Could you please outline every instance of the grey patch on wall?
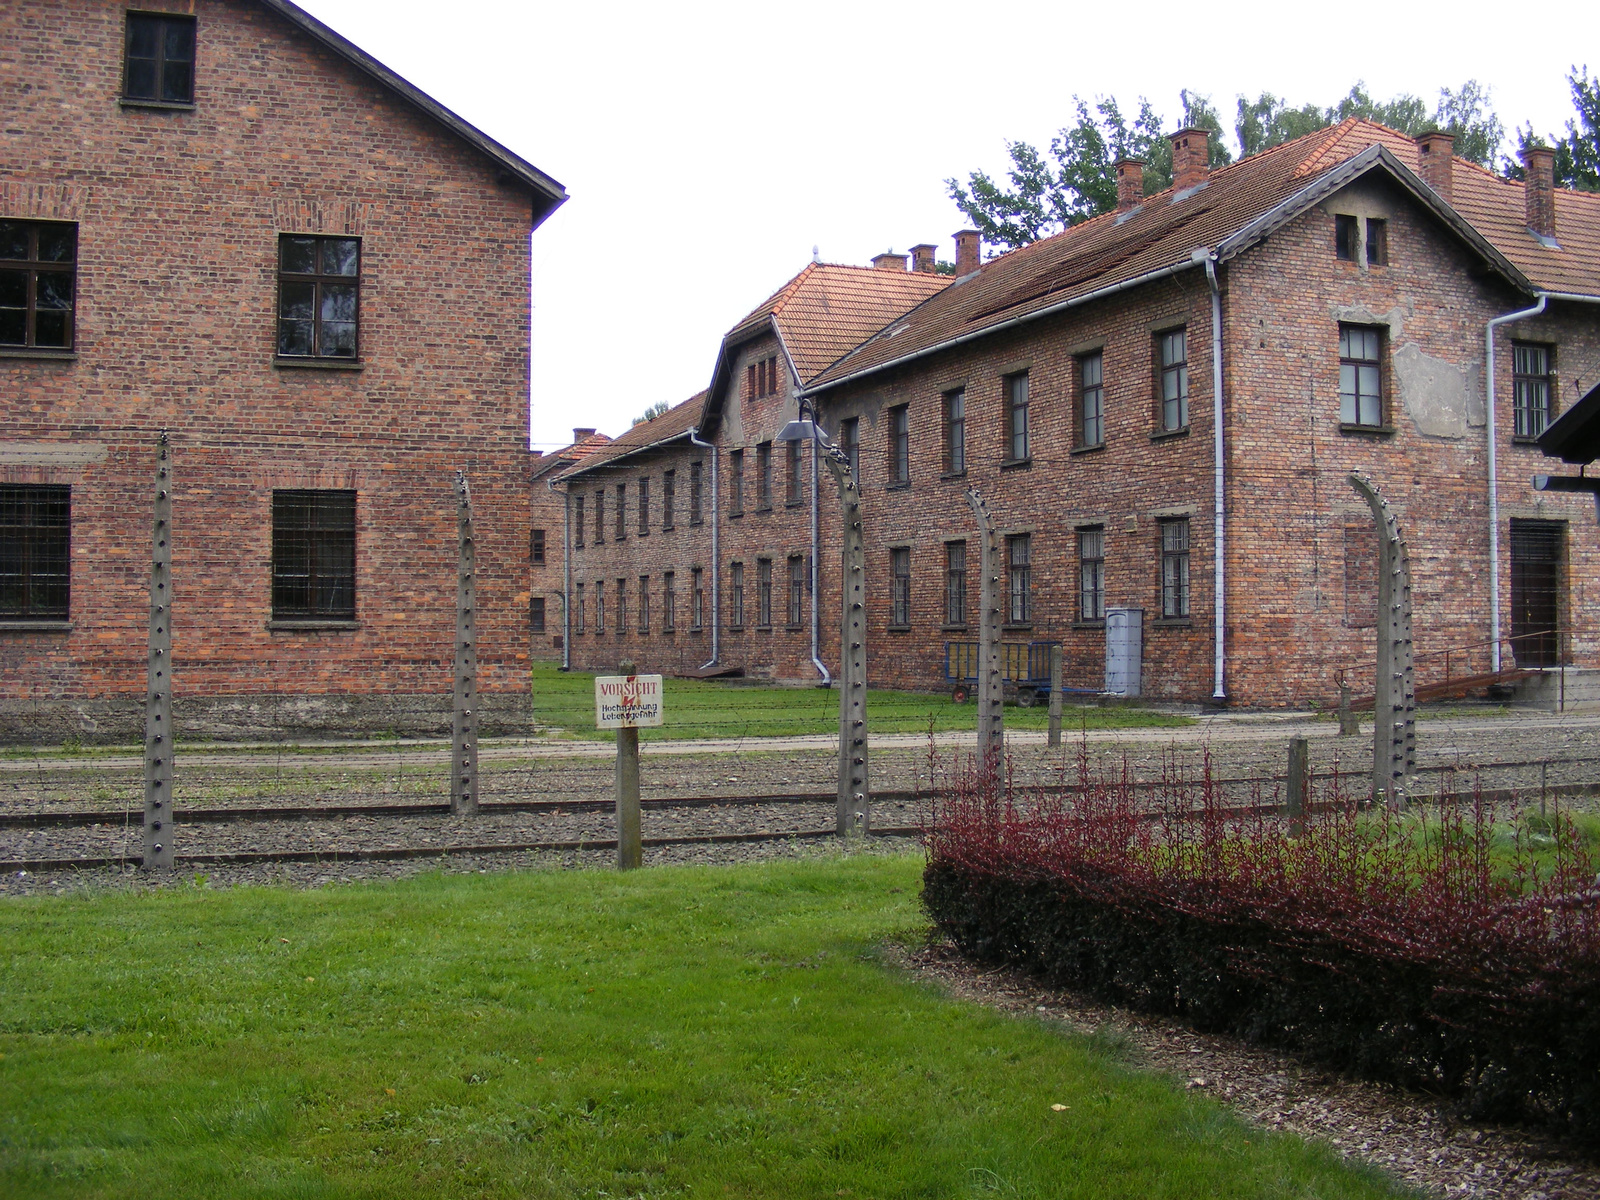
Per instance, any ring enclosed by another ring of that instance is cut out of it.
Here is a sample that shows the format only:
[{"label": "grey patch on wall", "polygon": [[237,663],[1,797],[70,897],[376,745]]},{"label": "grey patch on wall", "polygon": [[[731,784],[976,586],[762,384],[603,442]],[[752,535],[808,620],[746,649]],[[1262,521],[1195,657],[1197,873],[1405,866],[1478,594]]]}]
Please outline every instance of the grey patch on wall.
[{"label": "grey patch on wall", "polygon": [[1388,339],[1391,346],[1399,344],[1403,339],[1405,313],[1398,306],[1385,313],[1376,313],[1361,304],[1354,306],[1336,306],[1333,310],[1333,318],[1341,324],[1352,324],[1387,327],[1389,335]]},{"label": "grey patch on wall", "polygon": [[1441,359],[1426,354],[1414,344],[1407,344],[1394,353],[1392,359],[1393,376],[1402,406],[1418,432],[1426,436],[1458,440],[1466,436],[1470,426],[1484,424],[1482,399],[1474,404],[1473,372]]}]

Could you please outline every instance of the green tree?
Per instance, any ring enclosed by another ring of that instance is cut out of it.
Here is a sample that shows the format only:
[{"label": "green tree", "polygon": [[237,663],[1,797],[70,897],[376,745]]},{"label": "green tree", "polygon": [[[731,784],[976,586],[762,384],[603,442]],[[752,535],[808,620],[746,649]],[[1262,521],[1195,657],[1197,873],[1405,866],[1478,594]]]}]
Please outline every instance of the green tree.
[{"label": "green tree", "polygon": [[642,415],[633,419],[632,424],[637,425],[657,418],[669,411],[669,403],[662,401],[649,406]]},{"label": "green tree", "polygon": [[1382,102],[1374,99],[1359,80],[1338,103],[1321,109],[1311,103],[1295,109],[1271,93],[1262,93],[1254,102],[1241,95],[1238,99],[1235,131],[1243,156],[1249,156],[1352,117],[1375,121],[1413,137],[1439,128],[1455,135],[1454,154],[1491,168],[1499,158],[1507,132],[1492,108],[1489,88],[1470,78],[1458,89],[1442,88],[1432,112],[1422,98],[1404,93]]},{"label": "green tree", "polygon": [[[1115,163],[1126,156],[1145,160],[1145,191],[1154,192],[1169,186],[1171,179],[1171,147],[1161,118],[1143,96],[1130,122],[1114,97],[1097,98],[1093,107],[1075,95],[1076,122],[1057,131],[1046,153],[1027,142],[1006,142],[1012,162],[1005,185],[981,171],[971,171],[965,186],[954,177],[945,181],[949,194],[987,244],[1013,250],[1113,208],[1116,202]],[[1184,125],[1211,130],[1210,155],[1212,166],[1228,162],[1231,157],[1222,140],[1220,119],[1207,97],[1186,90],[1180,93]]]},{"label": "green tree", "polygon": [[1590,77],[1586,64],[1582,69],[1573,66],[1567,76],[1578,118],[1567,122],[1567,135],[1555,140],[1555,178],[1557,185],[1591,192],[1600,191],[1600,77]]}]

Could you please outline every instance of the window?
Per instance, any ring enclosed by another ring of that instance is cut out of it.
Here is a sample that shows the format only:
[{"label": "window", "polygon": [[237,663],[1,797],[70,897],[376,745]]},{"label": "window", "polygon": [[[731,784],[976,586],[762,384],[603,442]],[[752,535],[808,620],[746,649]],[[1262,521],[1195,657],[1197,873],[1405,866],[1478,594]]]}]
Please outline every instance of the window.
[{"label": "window", "polygon": [[747,402],[756,399],[758,394],[758,383],[757,378],[758,368],[756,363],[747,364],[746,387],[745,392]]},{"label": "window", "polygon": [[627,532],[626,490],[628,485],[619,482],[616,486],[616,498],[614,540],[619,542],[625,540]]},{"label": "window", "polygon": [[910,549],[905,547],[891,549],[891,603],[890,626],[895,627],[909,627],[911,622],[911,582]]},{"label": "window", "polygon": [[764,558],[757,559],[757,625],[764,628],[772,626],[772,560]]},{"label": "window", "polygon": [[1375,217],[1366,219],[1366,260],[1369,265],[1388,265],[1387,220]]},{"label": "window", "polygon": [[1104,445],[1103,353],[1097,351],[1083,356],[1078,359],[1080,389],[1079,396],[1079,447],[1086,448]]},{"label": "window", "polygon": [[964,389],[955,389],[943,395],[944,439],[944,471],[955,476],[966,472],[965,452],[965,432]]},{"label": "window", "polygon": [[638,481],[638,532],[641,537],[649,534],[649,506],[650,480],[642,476]]},{"label": "window", "polygon": [[360,241],[353,238],[280,235],[278,356],[288,358],[356,359],[358,351]]},{"label": "window", "polygon": [[676,474],[675,470],[668,470],[663,473],[662,482],[662,521],[661,526],[664,532],[674,529],[675,517],[675,490]]},{"label": "window", "polygon": [[852,477],[859,487],[860,483],[859,458],[860,437],[859,432],[859,418],[850,418],[840,422],[840,436],[838,444],[849,460]]},{"label": "window", "polygon": [[662,630],[666,633],[671,633],[675,631],[676,623],[676,601],[675,572],[667,571],[663,576],[662,611]]},{"label": "window", "polygon": [[1336,256],[1338,260],[1356,262],[1357,258],[1359,232],[1357,219],[1354,215],[1336,214],[1335,222]]},{"label": "window", "polygon": [[1186,330],[1180,329],[1157,335],[1160,376],[1161,428],[1165,433],[1186,428],[1189,424],[1187,363],[1186,358]]},{"label": "window", "polygon": [[697,461],[690,464],[690,503],[689,517],[691,525],[698,525],[702,523],[703,493],[702,486],[702,462]]},{"label": "window", "polygon": [[1078,530],[1079,556],[1079,592],[1078,619],[1082,622],[1096,622],[1104,620],[1104,531],[1100,526]]},{"label": "window", "polygon": [[625,635],[627,631],[627,579],[619,577],[616,581],[616,628],[618,635]]},{"label": "window", "polygon": [[1161,613],[1163,618],[1172,619],[1187,618],[1190,614],[1190,534],[1189,521],[1187,517],[1160,521],[1161,571]]},{"label": "window", "polygon": [[777,356],[771,356],[763,360],[747,365],[746,386],[746,401],[765,397],[776,393],[778,389],[777,380]]},{"label": "window", "polygon": [[586,607],[584,585],[580,583],[576,587],[575,624],[575,632],[581,634],[585,632]]},{"label": "window", "polygon": [[961,541],[946,543],[946,624],[953,626],[966,626],[968,619],[967,588],[967,542]]},{"label": "window", "polygon": [[743,514],[743,450],[734,450],[729,452],[729,516],[738,516]]},{"label": "window", "polygon": [[772,508],[772,443],[768,441],[757,445],[757,510],[766,510]]},{"label": "window", "polygon": [[68,350],[74,346],[77,227],[71,223],[0,221],[0,346]]},{"label": "window", "polygon": [[344,490],[277,490],[273,491],[272,616],[278,620],[332,619],[352,621],[355,617],[355,524],[356,492]]},{"label": "window", "polygon": [[648,635],[650,626],[650,592],[649,585],[650,577],[642,574],[639,578],[638,621],[638,630],[641,635]]},{"label": "window", "polygon": [[67,620],[69,613],[70,555],[70,486],[60,485],[0,485],[0,619],[19,621]]},{"label": "window", "polygon": [[1514,399],[1514,433],[1517,438],[1537,439],[1553,418],[1551,401],[1553,393],[1551,378],[1552,346],[1513,342]]},{"label": "window", "polygon": [[195,18],[186,15],[135,13],[127,14],[125,42],[125,66],[123,98],[127,100],[186,105],[193,103],[195,63]]},{"label": "window", "polygon": [[798,440],[786,442],[786,502],[790,505],[797,505],[803,501],[803,492],[801,468],[802,464],[802,443]]},{"label": "window", "polygon": [[698,631],[704,627],[705,605],[705,596],[703,580],[703,568],[696,567],[691,569],[691,628]]},{"label": "window", "polygon": [[729,626],[735,628],[742,628],[744,621],[744,563],[735,561],[730,567],[730,615]]},{"label": "window", "polygon": [[530,597],[529,618],[530,632],[537,634],[546,632],[546,618],[545,597]]},{"label": "window", "polygon": [[574,527],[575,538],[574,543],[576,548],[583,548],[585,544],[585,498],[581,496],[575,498]]},{"label": "window", "polygon": [[801,555],[789,556],[787,564],[788,570],[788,624],[793,627],[801,626],[804,617],[805,574],[804,559]]},{"label": "window", "polygon": [[537,566],[546,563],[546,531],[542,529],[532,529],[530,536],[530,561]]},{"label": "window", "polygon": [[889,427],[889,452],[888,473],[890,486],[904,486],[909,484],[909,412],[907,406],[901,405],[888,409]]},{"label": "window", "polygon": [[1339,346],[1340,360],[1340,420],[1343,425],[1379,428],[1383,426],[1383,405],[1380,374],[1381,330],[1377,327],[1341,325]]},{"label": "window", "polygon": [[599,635],[605,633],[605,614],[604,581],[595,581],[595,633]]},{"label": "window", "polygon": [[1025,624],[1031,620],[1031,534],[1011,535],[1006,540],[1008,567],[1008,624]]},{"label": "window", "polygon": [[1029,375],[1025,372],[1006,377],[1005,384],[1007,399],[1007,461],[1020,462],[1029,459]]}]

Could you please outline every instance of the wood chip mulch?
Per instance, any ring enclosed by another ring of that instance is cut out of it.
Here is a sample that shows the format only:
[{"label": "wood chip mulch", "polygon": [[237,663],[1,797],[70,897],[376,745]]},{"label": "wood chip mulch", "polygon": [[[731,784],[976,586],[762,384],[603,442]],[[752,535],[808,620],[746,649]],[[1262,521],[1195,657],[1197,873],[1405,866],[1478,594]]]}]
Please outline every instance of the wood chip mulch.
[{"label": "wood chip mulch", "polygon": [[1600,1197],[1600,1165],[1535,1130],[1460,1121],[1439,1099],[1389,1086],[1342,1077],[1278,1052],[1226,1037],[1198,1033],[1175,1019],[1133,1012],[1076,993],[1054,989],[1014,968],[985,969],[964,959],[950,943],[935,939],[923,947],[889,947],[890,959],[913,976],[936,985],[949,995],[1002,1011],[1062,1022],[1076,1032],[1100,1034],[1128,1047],[1132,1064],[1165,1073],[1224,1102],[1253,1124],[1325,1142],[1344,1157],[1366,1162],[1410,1186],[1435,1196],[1557,1200]]}]

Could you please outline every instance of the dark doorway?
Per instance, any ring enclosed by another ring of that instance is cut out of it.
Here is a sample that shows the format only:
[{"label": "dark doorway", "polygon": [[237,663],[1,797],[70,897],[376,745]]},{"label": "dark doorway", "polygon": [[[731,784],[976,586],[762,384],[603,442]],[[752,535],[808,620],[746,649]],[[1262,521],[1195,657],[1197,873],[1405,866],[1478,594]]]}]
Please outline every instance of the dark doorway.
[{"label": "dark doorway", "polygon": [[1523,667],[1552,667],[1560,664],[1560,593],[1566,529],[1564,522],[1514,519],[1510,523],[1511,559],[1511,630],[1513,655],[1517,664]]}]

